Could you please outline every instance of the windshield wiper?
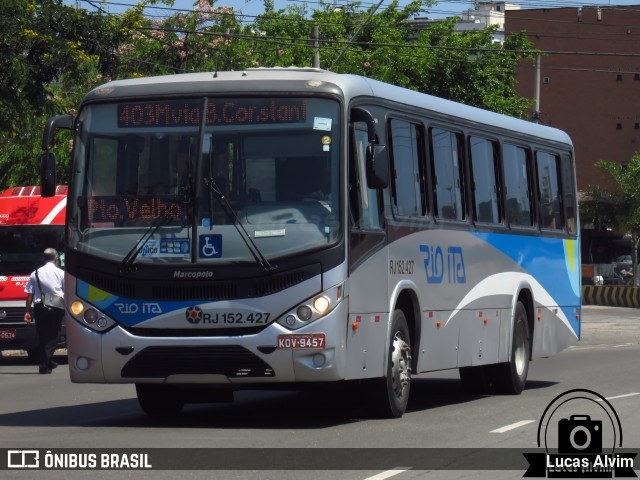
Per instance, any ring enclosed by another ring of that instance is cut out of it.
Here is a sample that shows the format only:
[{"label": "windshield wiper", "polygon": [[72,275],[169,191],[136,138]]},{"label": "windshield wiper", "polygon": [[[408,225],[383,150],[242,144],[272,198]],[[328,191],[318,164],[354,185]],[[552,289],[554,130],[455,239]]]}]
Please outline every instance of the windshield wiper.
[{"label": "windshield wiper", "polygon": [[[204,178],[204,184],[209,189],[210,195],[213,193],[227,216],[232,222],[238,232],[256,261],[264,272],[272,272],[276,270],[278,266],[273,266],[264,256],[238,218],[237,214],[233,209],[220,189],[213,178]],[[211,200],[210,198],[210,209],[212,209]],[[211,217],[211,226],[214,220]]]},{"label": "windshield wiper", "polygon": [[159,228],[166,225],[171,222],[172,218],[169,212],[169,208],[160,216],[158,216],[136,243],[123,259],[119,267],[120,274],[128,274],[136,270],[134,263],[138,255],[139,255],[147,241],[154,235]]}]

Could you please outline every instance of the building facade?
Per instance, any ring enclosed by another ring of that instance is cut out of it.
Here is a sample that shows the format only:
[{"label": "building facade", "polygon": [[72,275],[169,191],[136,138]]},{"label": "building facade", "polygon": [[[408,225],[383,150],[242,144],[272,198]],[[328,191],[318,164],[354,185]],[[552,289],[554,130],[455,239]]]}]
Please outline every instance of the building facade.
[{"label": "building facade", "polygon": [[463,12],[461,18],[457,23],[456,30],[463,31],[486,28],[495,25],[497,29],[493,37],[494,42],[500,43],[504,42],[505,28],[505,11],[518,10],[521,8],[518,4],[511,4],[506,2],[484,1],[475,2],[474,8]]},{"label": "building facade", "polygon": [[563,129],[569,133],[575,145],[578,188],[582,191],[587,185],[602,184],[605,178],[593,165],[599,160],[608,160],[625,165],[640,149],[640,6],[604,6],[598,7],[507,10],[505,17],[505,33],[525,31],[536,48],[544,52],[540,59],[539,77],[536,76],[536,62],[524,62],[517,70],[518,94],[534,100],[536,93],[536,78],[540,78],[539,89],[539,111],[532,110],[530,118],[543,124]]}]

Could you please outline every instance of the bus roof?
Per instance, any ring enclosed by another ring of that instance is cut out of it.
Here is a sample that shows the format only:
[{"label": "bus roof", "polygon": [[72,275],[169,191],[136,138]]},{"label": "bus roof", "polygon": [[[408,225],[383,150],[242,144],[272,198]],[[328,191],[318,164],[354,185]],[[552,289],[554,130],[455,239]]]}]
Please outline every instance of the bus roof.
[{"label": "bus roof", "polygon": [[0,194],[0,226],[7,225],[28,225],[65,224],[65,211],[67,196],[67,186],[56,186],[56,194],[49,198],[40,197],[40,187],[32,186],[25,186],[23,187],[15,187],[7,189]]},{"label": "bus roof", "polygon": [[85,102],[104,100],[112,100],[118,98],[130,100],[163,95],[205,95],[223,91],[228,94],[256,93],[262,91],[276,94],[282,92],[303,91],[307,92],[314,88],[343,95],[348,101],[358,97],[379,97],[410,106],[414,106],[452,117],[462,118],[479,125],[495,127],[573,146],[570,138],[564,131],[426,94],[356,75],[334,73],[326,70],[311,68],[278,68],[258,68],[232,72],[210,72],[179,74],[114,81],[98,87],[87,94]]}]

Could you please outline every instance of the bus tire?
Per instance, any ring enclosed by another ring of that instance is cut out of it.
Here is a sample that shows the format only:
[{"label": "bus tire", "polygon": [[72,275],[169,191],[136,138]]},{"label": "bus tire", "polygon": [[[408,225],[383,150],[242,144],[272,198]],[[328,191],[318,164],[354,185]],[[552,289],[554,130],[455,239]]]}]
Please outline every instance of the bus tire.
[{"label": "bus tire", "polygon": [[401,309],[396,309],[393,314],[391,326],[391,331],[387,362],[386,377],[369,380],[365,394],[368,406],[372,413],[385,418],[400,418],[404,413],[408,403],[411,381],[411,363],[412,355],[410,334],[405,314]]},{"label": "bus tire", "polygon": [[516,305],[513,330],[512,335],[512,345],[510,359],[508,363],[495,365],[493,378],[495,387],[499,392],[507,394],[519,394],[524,390],[528,373],[531,346],[527,311],[523,304],[519,301]]},{"label": "bus tire", "polygon": [[170,386],[158,384],[136,384],[136,392],[139,404],[142,409],[147,415],[160,417],[164,417],[177,414],[181,412],[184,406],[184,402],[176,389]]}]

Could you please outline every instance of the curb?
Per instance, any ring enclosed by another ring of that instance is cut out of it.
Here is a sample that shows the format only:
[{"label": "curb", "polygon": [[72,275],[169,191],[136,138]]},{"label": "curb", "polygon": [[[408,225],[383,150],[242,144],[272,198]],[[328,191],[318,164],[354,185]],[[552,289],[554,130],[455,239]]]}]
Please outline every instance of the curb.
[{"label": "curb", "polygon": [[597,286],[587,285],[582,287],[582,301],[583,305],[596,305],[622,307],[635,308],[640,308],[640,287],[630,286]]}]

